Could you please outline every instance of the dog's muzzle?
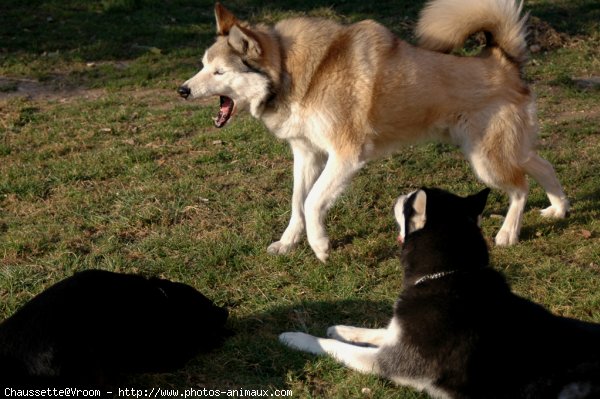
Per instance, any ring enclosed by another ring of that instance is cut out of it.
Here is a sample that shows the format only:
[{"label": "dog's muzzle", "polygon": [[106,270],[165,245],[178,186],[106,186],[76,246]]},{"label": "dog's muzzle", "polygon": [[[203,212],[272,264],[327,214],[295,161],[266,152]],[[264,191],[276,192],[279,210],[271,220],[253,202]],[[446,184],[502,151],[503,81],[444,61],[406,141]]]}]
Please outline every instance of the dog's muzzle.
[{"label": "dog's muzzle", "polygon": [[189,87],[185,86],[180,86],[177,90],[180,96],[186,99],[190,96],[191,92],[191,90]]}]

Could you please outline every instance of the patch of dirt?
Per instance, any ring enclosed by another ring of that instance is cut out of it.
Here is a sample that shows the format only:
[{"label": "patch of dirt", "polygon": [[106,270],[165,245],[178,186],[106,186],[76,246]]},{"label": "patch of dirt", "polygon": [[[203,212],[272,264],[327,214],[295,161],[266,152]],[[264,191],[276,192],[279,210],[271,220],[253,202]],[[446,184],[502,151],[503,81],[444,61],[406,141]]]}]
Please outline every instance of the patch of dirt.
[{"label": "patch of dirt", "polygon": [[577,110],[561,112],[551,119],[556,123],[558,123],[570,121],[582,119],[600,120],[600,105],[598,105],[586,110]]},{"label": "patch of dirt", "polygon": [[596,90],[600,89],[600,76],[593,76],[589,77],[579,77],[571,78],[576,87],[583,90]]},{"label": "patch of dirt", "polygon": [[[94,100],[100,98],[108,93],[103,89],[89,89],[82,86],[68,86],[61,83],[60,77],[46,81],[42,81],[26,78],[16,78],[0,76],[0,101],[7,100],[14,98],[26,98],[30,100],[45,101],[57,101],[64,103],[79,99]],[[122,95],[144,103],[156,109],[171,109],[179,102],[186,102],[190,107],[201,106],[213,106],[218,109],[218,97],[199,100],[194,100],[186,101],[178,96],[175,86],[172,90],[168,89],[133,89],[119,91]]]},{"label": "patch of dirt", "polygon": [[529,48],[532,53],[551,50],[562,47],[571,41],[570,36],[565,33],[559,33],[548,23],[535,16],[530,16],[528,23],[527,41]]},{"label": "patch of dirt", "polygon": [[60,84],[60,79],[55,80],[41,81],[33,79],[4,77],[0,76],[0,100],[4,100],[21,97],[38,100],[51,100],[66,101],[72,98],[78,98],[93,99],[101,97],[106,92],[101,89],[88,89],[81,87],[68,87]]}]

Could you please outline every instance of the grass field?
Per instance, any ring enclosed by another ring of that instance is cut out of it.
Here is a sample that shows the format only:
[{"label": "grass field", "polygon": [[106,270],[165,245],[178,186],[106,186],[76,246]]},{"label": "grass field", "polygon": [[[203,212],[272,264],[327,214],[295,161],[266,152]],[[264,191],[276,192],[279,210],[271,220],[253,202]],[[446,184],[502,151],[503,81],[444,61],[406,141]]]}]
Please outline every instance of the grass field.
[{"label": "grass field", "polygon": [[[218,101],[186,102],[176,96],[176,88],[196,71],[204,48],[213,40],[214,26],[211,1],[161,0],[4,0],[0,6],[0,319],[6,318],[43,289],[77,271],[92,268],[159,276],[191,284],[231,311],[230,325],[237,333],[221,349],[192,361],[185,369],[172,374],[146,375],[127,382],[134,387],[292,389],[296,398],[420,398],[425,396],[345,369],[330,360],[297,353],[280,346],[276,338],[281,331],[301,330],[322,336],[330,324],[385,326],[402,280],[391,207],[396,196],[423,185],[438,186],[464,195],[482,188],[457,150],[439,143],[407,148],[395,156],[366,166],[330,212],[327,223],[334,248],[327,264],[319,263],[305,242],[288,256],[268,256],[265,247],[282,233],[288,221],[292,182],[290,150],[248,115],[240,115],[221,131],[211,127]],[[530,36],[535,51],[525,73],[539,99],[540,153],[553,163],[573,206],[570,217],[559,222],[542,219],[536,212],[547,204],[543,191],[533,182],[519,246],[491,249],[493,267],[504,272],[517,293],[541,303],[557,313],[600,323],[600,89],[583,87],[578,79],[600,75],[600,4],[595,0],[538,0],[525,2],[535,27]],[[298,13],[325,16],[348,22],[373,17],[409,41],[421,1],[275,1],[231,0],[225,4],[245,19],[270,22]],[[496,190],[491,196],[482,226],[489,242],[500,227],[508,199]]]}]

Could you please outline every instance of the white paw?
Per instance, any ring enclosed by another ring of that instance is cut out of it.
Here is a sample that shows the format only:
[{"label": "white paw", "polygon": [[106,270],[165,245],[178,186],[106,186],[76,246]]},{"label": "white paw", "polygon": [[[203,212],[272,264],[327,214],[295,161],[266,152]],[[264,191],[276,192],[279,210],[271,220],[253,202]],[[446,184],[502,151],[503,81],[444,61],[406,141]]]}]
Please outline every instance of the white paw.
[{"label": "white paw", "polygon": [[286,332],[279,335],[279,341],[289,347],[306,352],[317,354],[322,354],[323,351],[318,343],[318,339],[311,335],[305,333],[299,332]]},{"label": "white paw", "polygon": [[327,259],[328,259],[329,253],[327,252],[315,252],[315,253],[317,257],[321,262],[326,263]]},{"label": "white paw", "polygon": [[567,213],[568,207],[560,206],[550,206],[540,211],[542,217],[551,218],[556,218],[560,219],[565,218]]},{"label": "white paw", "polygon": [[512,234],[508,232],[504,231],[500,230],[502,231],[499,231],[495,238],[495,242],[497,246],[510,246],[516,244],[518,241],[518,237],[516,234]]},{"label": "white paw", "polygon": [[278,241],[274,242],[268,246],[267,251],[269,254],[280,255],[289,253],[292,248],[293,248],[293,244],[286,244],[281,241]]},{"label": "white paw", "polygon": [[309,240],[309,243],[314,252],[317,257],[321,262],[325,263],[329,255],[329,241],[327,237],[322,237],[316,240]]}]

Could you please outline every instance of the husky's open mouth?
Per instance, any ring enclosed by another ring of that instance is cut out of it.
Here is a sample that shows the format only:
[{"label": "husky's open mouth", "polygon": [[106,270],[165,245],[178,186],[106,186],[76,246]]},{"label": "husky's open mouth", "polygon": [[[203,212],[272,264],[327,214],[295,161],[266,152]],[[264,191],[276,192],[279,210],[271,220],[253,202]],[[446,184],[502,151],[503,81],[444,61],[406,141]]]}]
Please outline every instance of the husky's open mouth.
[{"label": "husky's open mouth", "polygon": [[234,110],[235,105],[234,101],[230,98],[226,96],[220,96],[220,107],[217,117],[213,118],[215,126],[219,128],[223,127],[228,121],[232,115]]}]

